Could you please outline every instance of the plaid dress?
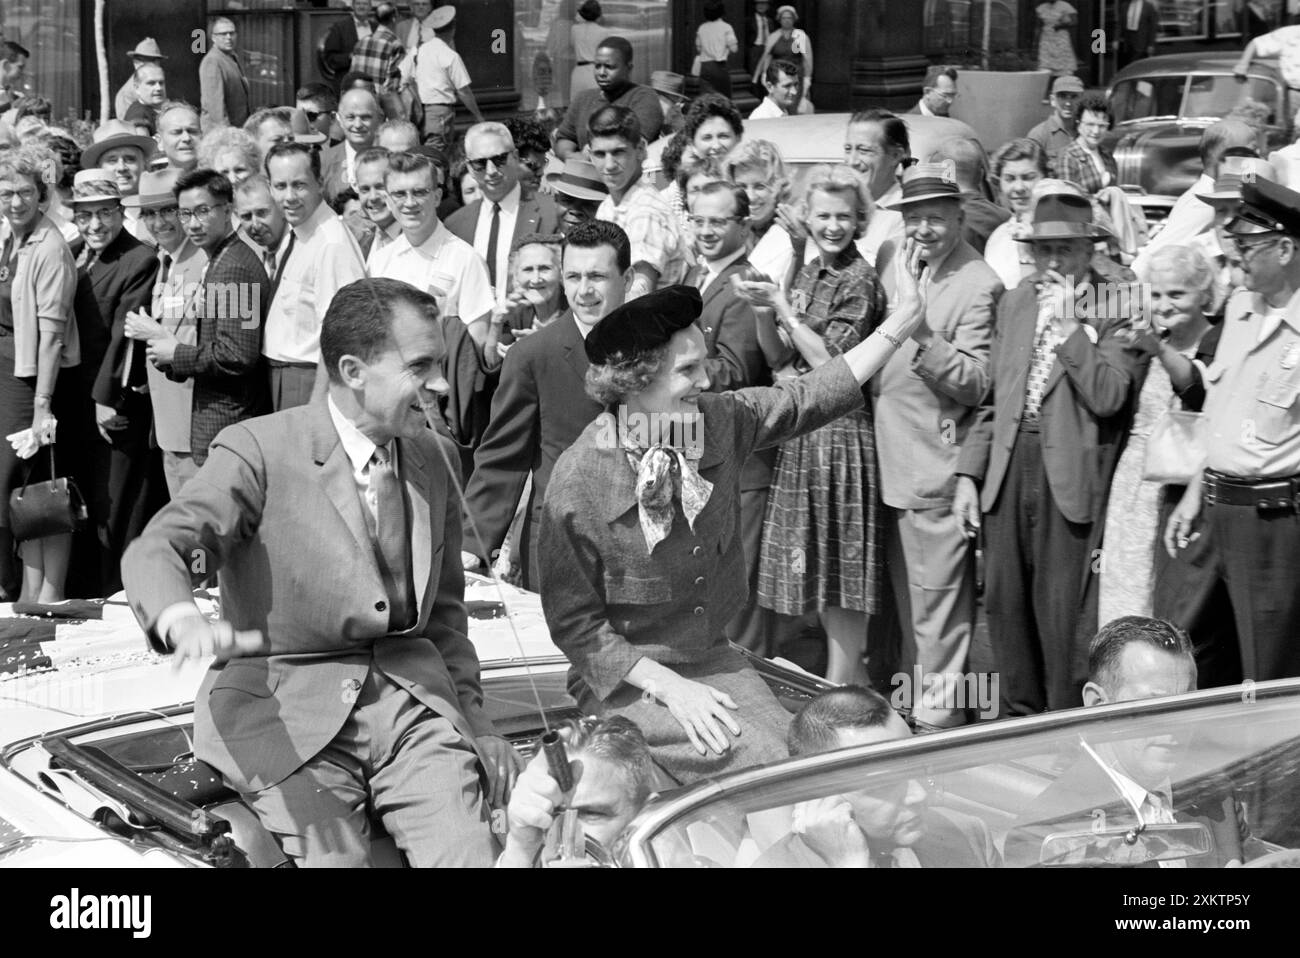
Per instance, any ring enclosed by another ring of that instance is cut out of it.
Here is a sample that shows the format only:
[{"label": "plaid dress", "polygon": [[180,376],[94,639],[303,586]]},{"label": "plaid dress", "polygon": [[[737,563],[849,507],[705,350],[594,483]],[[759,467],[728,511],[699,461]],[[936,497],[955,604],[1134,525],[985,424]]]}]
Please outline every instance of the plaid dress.
[{"label": "plaid dress", "polygon": [[[757,596],[760,605],[786,615],[799,615],[831,607],[876,614],[881,574],[882,517],[871,405],[780,446],[767,503],[760,553]],[[875,330],[885,317],[885,296],[875,271],[852,243],[827,267],[818,259],[804,266],[796,277],[790,297],[797,307],[800,296],[808,304],[802,312],[805,325],[820,334],[832,355],[847,351]]]}]

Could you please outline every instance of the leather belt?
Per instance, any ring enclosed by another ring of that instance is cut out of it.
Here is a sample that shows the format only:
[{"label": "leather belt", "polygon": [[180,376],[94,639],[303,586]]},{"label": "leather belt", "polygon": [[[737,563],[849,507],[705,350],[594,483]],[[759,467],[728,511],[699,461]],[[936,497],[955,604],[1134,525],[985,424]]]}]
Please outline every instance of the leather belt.
[{"label": "leather belt", "polygon": [[1227,476],[1207,469],[1204,474],[1203,494],[1206,505],[1227,505],[1251,507],[1260,511],[1283,510],[1300,511],[1300,475],[1276,479],[1247,479]]}]

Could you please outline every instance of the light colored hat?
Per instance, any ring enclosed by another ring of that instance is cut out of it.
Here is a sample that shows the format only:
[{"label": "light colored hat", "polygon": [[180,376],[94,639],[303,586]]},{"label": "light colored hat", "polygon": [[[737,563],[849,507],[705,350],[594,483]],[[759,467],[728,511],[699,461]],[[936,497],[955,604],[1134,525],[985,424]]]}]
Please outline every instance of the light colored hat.
[{"label": "light colored hat", "polygon": [[449,5],[444,5],[434,9],[429,16],[429,24],[435,31],[443,29],[452,23],[456,15],[456,7]]},{"label": "light colored hat", "polygon": [[785,13],[788,12],[795,17],[796,24],[798,22],[799,18],[797,11],[793,6],[787,5],[781,5],[776,12],[776,18],[779,22],[780,17]]},{"label": "light colored hat", "polygon": [[650,78],[650,86],[657,92],[679,101],[685,101],[689,98],[684,94],[685,80],[684,76],[673,71],[653,71]]},{"label": "light colored hat", "polygon": [[290,108],[290,122],[294,142],[309,145],[318,144],[324,142],[326,138],[325,134],[313,130],[304,111],[297,108]]},{"label": "light colored hat", "polygon": [[151,60],[163,60],[168,58],[162,53],[158,42],[152,37],[148,37],[137,43],[136,48],[127,52],[128,58]]},{"label": "light colored hat", "polygon": [[556,175],[547,177],[555,191],[577,199],[595,202],[601,202],[609,195],[607,187],[600,178],[595,166],[588,161],[571,155],[564,163],[562,172]]},{"label": "light colored hat", "polygon": [[157,144],[153,139],[136,133],[134,125],[115,119],[102,124],[94,131],[93,144],[84,151],[81,158],[81,165],[86,168],[98,166],[103,155],[110,150],[122,147],[135,147],[141,150],[146,161],[157,152]]},{"label": "light colored hat", "polygon": [[73,204],[106,201],[122,202],[120,190],[107,171],[98,168],[82,170],[76,173],[74,179],[73,192],[69,203]]},{"label": "light colored hat", "polygon": [[1051,88],[1051,95],[1068,92],[1083,93],[1085,88],[1082,82],[1078,77],[1071,75],[1064,75],[1056,78],[1053,82]]},{"label": "light colored hat", "polygon": [[1230,156],[1222,160],[1218,177],[1215,181],[1211,192],[1194,194],[1202,201],[1211,204],[1215,201],[1239,202],[1241,198],[1241,188],[1244,177],[1248,171],[1258,178],[1276,182],[1277,178],[1276,172],[1271,164],[1265,160],[1252,157]]},{"label": "light colored hat", "polygon": [[166,205],[174,205],[176,200],[173,190],[180,171],[170,167],[159,172],[147,171],[140,178],[138,194],[122,198],[122,206],[134,208],[149,208]]}]

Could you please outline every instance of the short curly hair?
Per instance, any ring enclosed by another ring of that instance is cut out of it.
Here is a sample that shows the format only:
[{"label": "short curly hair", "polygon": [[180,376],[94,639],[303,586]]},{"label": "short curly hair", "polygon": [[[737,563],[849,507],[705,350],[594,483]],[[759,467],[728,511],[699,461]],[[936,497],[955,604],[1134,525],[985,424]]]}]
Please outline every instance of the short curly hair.
[{"label": "short curly hair", "polygon": [[823,164],[812,168],[805,186],[804,203],[809,206],[813,193],[820,192],[838,195],[848,195],[853,197],[857,224],[856,237],[861,238],[865,233],[874,210],[874,202],[865,181],[847,164]]},{"label": "short curly hair", "polygon": [[768,140],[757,139],[743,141],[734,147],[723,160],[722,169],[727,180],[733,182],[740,173],[758,170],[775,189],[778,204],[787,202],[791,192],[792,184],[779,148]]},{"label": "short curly hair", "polygon": [[231,153],[237,153],[244,159],[249,169],[253,171],[260,170],[262,166],[262,156],[255,139],[242,129],[228,126],[215,127],[203,135],[197,147],[198,167],[214,168],[217,161],[221,156]]},{"label": "short curly hair", "polygon": [[742,116],[729,99],[718,94],[706,93],[696,97],[687,106],[685,112],[685,124],[684,131],[691,142],[702,125],[711,118],[720,117],[728,123],[738,139],[743,136],[744,126]]},{"label": "short curly hair", "polygon": [[623,362],[590,365],[585,375],[585,391],[592,400],[606,408],[618,405],[647,387],[658,374],[667,358],[670,347],[667,343],[652,350],[638,354],[632,358]]},{"label": "short curly hair", "polygon": [[46,146],[25,145],[21,148],[0,150],[0,179],[19,177],[31,179],[37,191],[37,199],[39,203],[44,203],[48,197],[51,184],[57,182],[60,164],[58,154]]}]

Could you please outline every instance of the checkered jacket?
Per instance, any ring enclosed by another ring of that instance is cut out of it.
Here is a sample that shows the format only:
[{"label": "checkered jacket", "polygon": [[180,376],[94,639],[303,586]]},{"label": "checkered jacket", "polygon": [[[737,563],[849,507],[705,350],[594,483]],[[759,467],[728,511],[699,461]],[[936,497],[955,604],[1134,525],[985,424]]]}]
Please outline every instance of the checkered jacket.
[{"label": "checkered jacket", "polygon": [[373,79],[378,87],[396,93],[401,85],[399,65],[405,54],[405,49],[394,32],[387,27],[379,26],[367,37],[359,40],[353,50],[351,62],[351,70],[365,75]]},{"label": "checkered jacket", "polygon": [[[1091,197],[1104,187],[1103,180],[1086,151],[1077,142],[1072,144],[1061,152],[1057,159],[1057,173],[1060,178],[1072,182]],[[1100,154],[1103,164],[1110,175],[1110,185],[1118,186],[1118,169],[1113,154],[1101,149]]]}]

